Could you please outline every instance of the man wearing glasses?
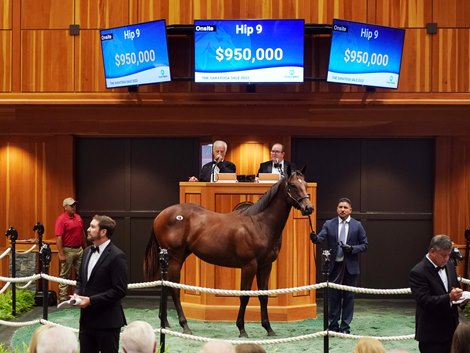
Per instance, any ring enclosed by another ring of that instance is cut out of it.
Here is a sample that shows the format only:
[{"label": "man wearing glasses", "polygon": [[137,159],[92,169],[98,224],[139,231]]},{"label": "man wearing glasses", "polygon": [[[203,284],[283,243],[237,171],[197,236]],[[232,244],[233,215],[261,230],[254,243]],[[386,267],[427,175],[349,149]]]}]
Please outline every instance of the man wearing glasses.
[{"label": "man wearing glasses", "polygon": [[285,153],[283,145],[279,143],[275,143],[271,149],[271,160],[266,162],[261,163],[259,167],[258,173],[267,173],[280,174],[281,177],[292,172],[292,170],[295,170],[296,168],[294,164],[284,160]]}]

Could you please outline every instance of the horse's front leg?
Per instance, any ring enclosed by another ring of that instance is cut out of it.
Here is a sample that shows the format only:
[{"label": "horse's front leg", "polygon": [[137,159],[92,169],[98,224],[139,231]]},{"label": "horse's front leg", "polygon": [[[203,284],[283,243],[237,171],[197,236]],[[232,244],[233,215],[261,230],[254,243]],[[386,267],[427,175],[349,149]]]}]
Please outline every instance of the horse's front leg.
[{"label": "horse's front leg", "polygon": [[[268,311],[267,307],[268,303],[268,295],[261,295],[257,298],[259,298],[261,313],[261,322],[262,326],[267,330],[268,336],[272,336],[276,335],[272,329],[270,323],[268,315]],[[270,264],[259,269],[257,275],[257,284],[259,290],[268,290],[268,282],[272,267],[272,263],[268,263]]]},{"label": "horse's front leg", "polygon": [[[183,328],[183,333],[192,335],[192,332],[188,325],[181,303],[180,296],[180,288],[171,288],[171,293],[174,305],[177,312],[178,317],[180,326]],[[180,283],[180,274],[182,263],[175,263],[170,265],[168,271],[168,279],[173,282]]]},{"label": "horse's front leg", "polygon": [[[240,305],[236,323],[237,327],[239,330],[239,337],[248,337],[248,336],[245,330],[245,316],[246,308],[250,298],[249,296],[240,296]],[[242,267],[241,272],[241,281],[240,290],[250,290],[251,288],[255,273],[256,273],[256,264],[249,264],[248,266]]]}]

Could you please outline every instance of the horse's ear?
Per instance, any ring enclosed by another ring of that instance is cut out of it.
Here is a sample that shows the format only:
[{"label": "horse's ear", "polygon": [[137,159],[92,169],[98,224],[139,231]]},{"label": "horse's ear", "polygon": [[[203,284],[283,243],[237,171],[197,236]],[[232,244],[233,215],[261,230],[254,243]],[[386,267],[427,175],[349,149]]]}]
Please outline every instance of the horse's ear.
[{"label": "horse's ear", "polygon": [[305,170],[306,172],[307,167],[305,164],[300,171],[304,176],[305,174]]}]

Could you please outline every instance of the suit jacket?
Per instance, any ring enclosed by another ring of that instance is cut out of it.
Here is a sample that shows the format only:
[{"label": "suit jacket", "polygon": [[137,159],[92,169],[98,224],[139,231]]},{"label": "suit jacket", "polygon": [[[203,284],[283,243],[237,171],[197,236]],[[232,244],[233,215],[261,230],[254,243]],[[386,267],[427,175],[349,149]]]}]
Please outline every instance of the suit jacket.
[{"label": "suit jacket", "polygon": [[448,280],[448,290],[446,290],[442,281],[434,265],[425,256],[422,261],[413,267],[409,275],[409,283],[413,296],[416,301],[416,311],[415,336],[416,340],[423,342],[447,342],[451,340],[454,332],[458,324],[458,314],[457,305],[450,305],[449,293],[452,287],[460,287],[457,277],[454,264],[449,261],[445,267]]},{"label": "suit jacket", "polygon": [[84,251],[83,259],[77,279],[77,283],[75,293],[82,296],[86,296],[90,297],[91,305],[81,310],[80,317],[80,330],[106,329],[119,328],[126,325],[126,321],[123,309],[121,303],[121,299],[126,295],[128,282],[127,269],[127,262],[125,254],[116,246],[111,241],[101,255],[98,261],[93,269],[89,279],[87,279],[87,268],[91,253],[92,246],[87,247]]},{"label": "suit jacket", "polygon": [[[260,173],[272,173],[273,163],[272,159],[271,161],[267,161],[260,164],[258,172],[257,176]],[[288,175],[292,173],[292,171],[296,169],[295,165],[294,164],[284,160],[284,168]]]},{"label": "suit jacket", "polygon": [[[356,275],[360,273],[358,254],[366,251],[368,247],[368,242],[365,230],[360,222],[351,217],[350,220],[346,244],[353,246],[352,254],[344,254],[344,264],[348,272],[352,275]],[[327,245],[331,252],[329,269],[331,274],[334,265],[339,245],[338,236],[338,216],[325,222],[321,231],[317,235],[318,238],[317,243],[327,240]]]},{"label": "suit jacket", "polygon": [[[210,161],[212,162],[207,163],[202,167],[198,180],[202,182],[210,182],[214,164],[216,164],[215,161]],[[221,174],[222,173],[236,173],[236,168],[235,164],[229,161],[224,160],[224,161],[217,163],[217,167],[219,168]]]}]

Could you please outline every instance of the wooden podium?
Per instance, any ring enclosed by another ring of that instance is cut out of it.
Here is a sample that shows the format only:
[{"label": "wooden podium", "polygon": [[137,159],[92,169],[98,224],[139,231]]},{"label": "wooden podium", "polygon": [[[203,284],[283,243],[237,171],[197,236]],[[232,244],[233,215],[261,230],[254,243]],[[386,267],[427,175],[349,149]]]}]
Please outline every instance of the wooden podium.
[{"label": "wooden podium", "polygon": [[[313,254],[314,250],[309,237],[310,230],[308,217],[302,216],[299,210],[292,208],[283,232],[282,246],[278,259],[274,262],[269,283],[269,289],[279,289],[297,287],[316,283],[316,267]],[[180,202],[198,204],[210,210],[223,213],[231,212],[240,203],[248,201],[255,202],[270,188],[272,184],[250,183],[224,183],[180,182]],[[198,292],[181,290],[181,300],[187,318],[202,320],[235,321],[239,307],[239,296],[229,297]],[[219,289],[236,290],[240,289],[241,270],[237,269],[215,266],[202,261],[191,254],[183,266],[181,274],[181,283],[209,288]],[[315,290],[274,295],[269,296],[268,308],[270,321],[295,321],[316,317],[316,301]],[[251,297],[247,309],[245,317],[246,321],[260,321],[259,301],[257,297]],[[308,192],[312,205],[316,206],[316,183],[308,183]],[[311,217],[315,229],[315,212]],[[255,277],[253,284],[253,290],[257,289]]]}]

